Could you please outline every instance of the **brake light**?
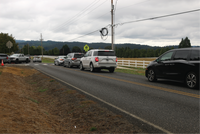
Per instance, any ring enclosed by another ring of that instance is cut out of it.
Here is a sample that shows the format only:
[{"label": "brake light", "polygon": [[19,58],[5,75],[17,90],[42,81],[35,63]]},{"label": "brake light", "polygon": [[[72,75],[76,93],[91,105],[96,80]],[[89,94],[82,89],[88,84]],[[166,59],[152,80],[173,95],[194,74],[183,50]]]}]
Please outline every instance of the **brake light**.
[{"label": "brake light", "polygon": [[64,59],[60,59],[60,61],[64,61]]},{"label": "brake light", "polygon": [[78,58],[73,58],[70,60],[74,60],[73,61],[77,59]]},{"label": "brake light", "polygon": [[99,58],[97,57],[95,57],[95,61],[98,62],[99,60]]},{"label": "brake light", "polygon": [[116,57],[116,63],[118,59]]},{"label": "brake light", "polygon": [[9,57],[5,58],[8,59],[8,58]]}]

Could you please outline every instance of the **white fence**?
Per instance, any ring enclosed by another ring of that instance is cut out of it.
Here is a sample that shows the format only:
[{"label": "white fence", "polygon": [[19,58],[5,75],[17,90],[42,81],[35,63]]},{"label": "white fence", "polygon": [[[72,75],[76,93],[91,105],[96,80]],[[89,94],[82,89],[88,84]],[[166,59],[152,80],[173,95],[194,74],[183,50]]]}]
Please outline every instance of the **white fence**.
[{"label": "white fence", "polygon": [[124,66],[131,67],[142,68],[146,68],[146,66],[152,61],[145,61],[131,60],[118,60],[117,63],[118,66]]}]

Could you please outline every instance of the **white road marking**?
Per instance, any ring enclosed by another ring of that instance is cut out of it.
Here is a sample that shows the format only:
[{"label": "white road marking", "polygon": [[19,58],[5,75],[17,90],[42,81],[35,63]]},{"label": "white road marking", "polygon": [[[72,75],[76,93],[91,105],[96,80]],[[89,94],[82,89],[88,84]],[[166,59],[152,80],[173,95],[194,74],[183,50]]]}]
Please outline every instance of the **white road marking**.
[{"label": "white road marking", "polygon": [[44,64],[42,65],[46,65],[48,64]]},{"label": "white road marking", "polygon": [[131,114],[131,113],[124,110],[114,105],[99,98],[83,90],[68,83],[58,78],[46,73],[47,72],[44,72],[36,68],[36,70],[38,70],[43,73],[49,76],[62,82],[82,92],[102,102],[122,112],[128,115],[141,121],[161,131],[168,134],[172,134],[172,133],[165,129],[150,122],[137,116],[138,115]]}]

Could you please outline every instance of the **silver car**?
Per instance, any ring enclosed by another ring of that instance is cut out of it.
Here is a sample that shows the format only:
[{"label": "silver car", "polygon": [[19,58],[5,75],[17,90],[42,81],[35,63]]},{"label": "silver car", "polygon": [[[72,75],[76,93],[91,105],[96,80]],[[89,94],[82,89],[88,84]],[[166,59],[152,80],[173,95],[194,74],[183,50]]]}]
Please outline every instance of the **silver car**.
[{"label": "silver car", "polygon": [[100,71],[102,69],[108,69],[109,71],[109,72],[113,73],[115,69],[117,66],[117,57],[115,56],[115,52],[113,50],[101,49],[94,49],[89,51],[84,55],[85,56],[81,58],[80,63],[80,70],[89,69],[90,69],[91,72],[94,72],[96,70]]},{"label": "silver car", "polygon": [[70,67],[74,66],[79,67],[80,63],[80,59],[85,55],[82,53],[69,53],[66,57],[64,61],[64,62],[63,66],[66,67],[66,66],[70,68]]},{"label": "silver car", "polygon": [[55,58],[54,63],[54,65],[59,65],[57,66],[62,65],[63,65],[64,60],[66,56],[57,56],[59,57]]},{"label": "silver car", "polygon": [[40,62],[41,63],[42,62],[41,57],[37,56],[34,56],[33,58],[33,62]]}]

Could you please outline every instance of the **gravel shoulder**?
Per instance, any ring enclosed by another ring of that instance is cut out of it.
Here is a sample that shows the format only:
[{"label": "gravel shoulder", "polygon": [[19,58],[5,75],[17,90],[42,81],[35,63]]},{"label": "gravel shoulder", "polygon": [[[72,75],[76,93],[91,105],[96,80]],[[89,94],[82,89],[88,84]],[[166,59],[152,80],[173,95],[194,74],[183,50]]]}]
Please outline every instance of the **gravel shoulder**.
[{"label": "gravel shoulder", "polygon": [[118,115],[99,105],[98,103],[91,100],[87,99],[87,97],[81,94],[75,90],[71,90],[61,83],[55,80],[50,77],[45,75],[34,69],[29,66],[13,66],[5,65],[4,67],[0,67],[0,95],[0,133],[146,133],[145,131],[135,126],[127,121],[122,115]]}]

